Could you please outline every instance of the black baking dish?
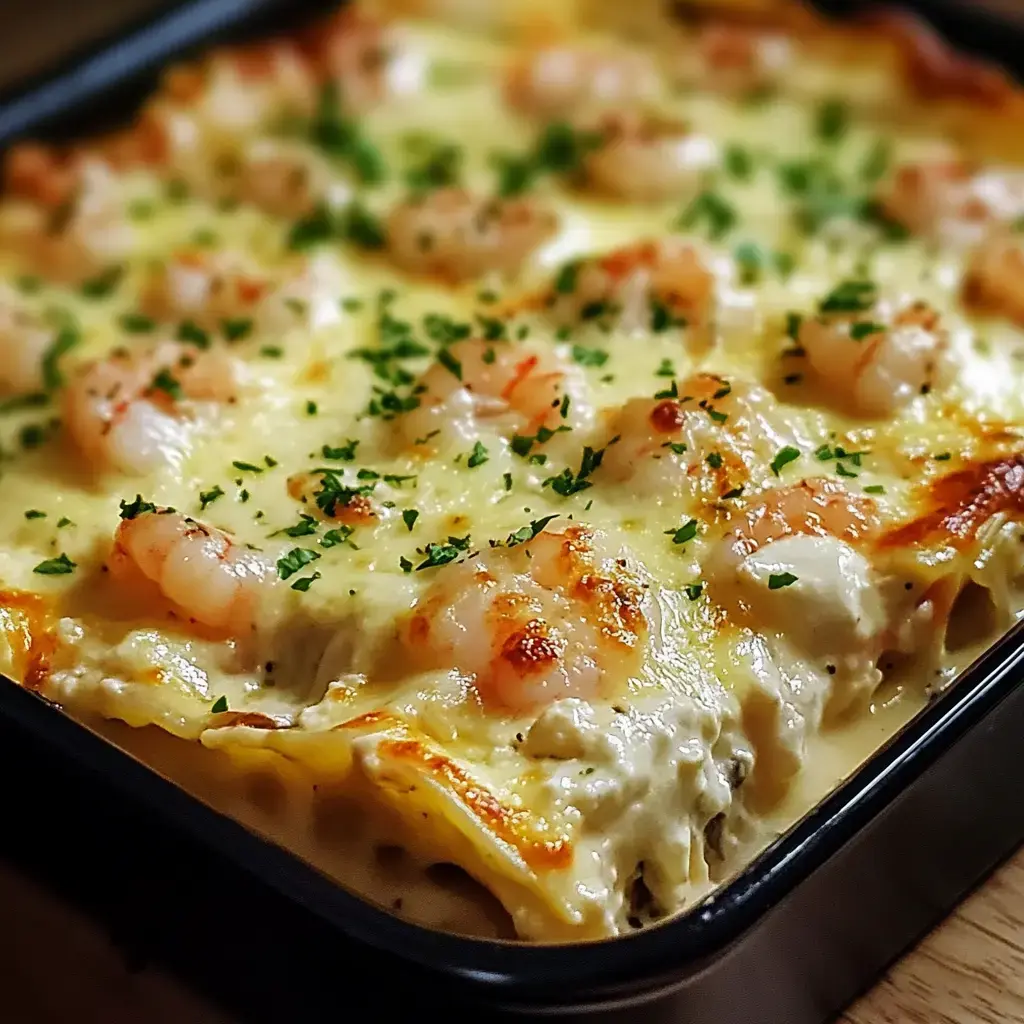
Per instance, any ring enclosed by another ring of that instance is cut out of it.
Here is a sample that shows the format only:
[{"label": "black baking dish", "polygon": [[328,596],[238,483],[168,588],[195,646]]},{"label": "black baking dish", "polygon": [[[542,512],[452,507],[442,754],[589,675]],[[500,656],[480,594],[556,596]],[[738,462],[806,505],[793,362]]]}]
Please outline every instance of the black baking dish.
[{"label": "black baking dish", "polygon": [[[434,933],[391,916],[344,890],[289,853],[212,810],[31,693],[0,680],[0,770],[7,781],[0,854],[94,914],[133,958],[168,964],[248,1021],[292,1022],[342,1017],[357,1007],[372,1007],[386,1019],[443,1011],[459,1019],[470,1011],[495,1019],[508,1013],[598,1014],[600,1018],[719,1022],[723,1024],[819,1024],[831,1018],[1024,839],[1024,777],[1018,768],[1020,736],[1024,733],[1024,623],[1005,636],[853,776],[728,884],[692,912],[626,938],[570,947],[490,942]],[[146,76],[171,57],[226,35],[266,28],[324,5],[253,0],[193,0],[134,28],[24,89],[0,107],[0,146],[22,136],[97,128],[143,93]],[[1021,37],[943,5],[942,18],[972,43],[1002,54]]]}]

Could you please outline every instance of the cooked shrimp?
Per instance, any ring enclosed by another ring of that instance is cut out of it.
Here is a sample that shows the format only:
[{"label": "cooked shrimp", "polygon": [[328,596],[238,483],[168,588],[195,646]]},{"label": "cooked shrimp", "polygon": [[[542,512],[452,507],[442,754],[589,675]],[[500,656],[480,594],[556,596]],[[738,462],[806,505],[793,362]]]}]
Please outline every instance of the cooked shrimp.
[{"label": "cooked shrimp", "polygon": [[628,401],[609,419],[609,436],[618,439],[606,447],[600,472],[618,481],[630,481],[630,493],[667,496],[701,488],[709,498],[718,497],[746,484],[750,473],[744,457],[754,442],[752,435],[764,435],[773,451],[781,446],[758,408],[772,401],[763,389],[710,374],[698,374],[676,385],[677,398],[636,398]]},{"label": "cooked shrimp", "polygon": [[[69,159],[65,164],[55,155],[49,164],[42,149],[25,148],[22,159],[14,152],[9,165],[9,177],[19,178],[18,193],[32,202],[11,211],[13,215],[4,225],[11,239],[32,265],[49,276],[72,283],[79,283],[122,262],[132,252],[137,234],[128,216],[120,181],[106,161],[86,155]],[[37,163],[38,177],[33,183],[25,161]]]},{"label": "cooked shrimp", "polygon": [[465,340],[445,349],[445,357],[428,368],[415,390],[420,406],[402,415],[396,422],[405,445],[433,447],[445,442],[460,442],[478,437],[481,422],[491,422],[504,436],[535,434],[543,428],[560,433],[588,426],[592,413],[586,394],[585,382],[578,368],[562,359],[550,348],[536,350],[510,341]]},{"label": "cooked shrimp", "polygon": [[455,284],[493,273],[508,275],[515,273],[528,257],[557,231],[558,221],[556,215],[532,199],[504,200],[476,196],[464,190],[451,187],[406,200],[392,210],[387,223],[388,248],[393,261],[408,272],[439,277]]},{"label": "cooked shrimp", "polygon": [[621,106],[655,99],[664,85],[649,56],[626,48],[581,46],[565,43],[535,50],[520,57],[509,70],[506,80],[506,96],[511,106],[528,115],[548,120],[578,114],[608,106]]},{"label": "cooked shrimp", "polygon": [[830,536],[856,546],[871,539],[880,523],[875,503],[869,498],[852,494],[838,481],[823,478],[806,480],[794,486],[773,488],[765,493],[763,499],[737,516],[731,524],[730,539],[736,551],[745,555],[784,538],[801,535],[825,537]]},{"label": "cooked shrimp", "polygon": [[641,669],[649,636],[656,631],[654,602],[647,595],[641,568],[623,553],[608,549],[606,537],[586,525],[574,524],[562,530],[545,530],[524,545],[487,551],[464,562],[439,568],[429,589],[401,626],[400,636],[408,655],[423,668],[452,669],[472,678],[484,705],[525,715],[563,697],[609,697]]},{"label": "cooked shrimp", "polygon": [[704,327],[710,321],[714,305],[716,281],[701,252],[691,244],[676,238],[637,243],[599,257],[576,261],[565,266],[556,277],[553,290],[546,297],[545,304],[558,322],[574,324],[585,320],[611,321],[624,331],[636,331],[675,326]]},{"label": "cooked shrimp", "polygon": [[17,295],[9,288],[0,283],[0,395],[23,395],[44,390],[44,358],[55,340],[57,332],[46,325],[22,306]]},{"label": "cooked shrimp", "polygon": [[278,579],[274,564],[264,555],[236,543],[229,534],[168,509],[155,509],[122,519],[115,533],[110,569],[124,581],[149,580],[182,617],[215,630],[241,637],[256,630],[261,607]]},{"label": "cooked shrimp", "polygon": [[194,402],[235,403],[239,388],[235,359],[219,351],[202,351],[174,342],[164,342],[145,352],[115,351],[110,357],[84,366],[64,392],[64,425],[71,439],[96,466],[131,474],[145,474],[176,460],[188,445],[188,419],[197,411]]},{"label": "cooked shrimp", "polygon": [[242,154],[237,166],[237,172],[227,184],[227,194],[254,205],[272,214],[294,220],[310,214],[319,202],[329,201],[331,205],[339,205],[349,198],[349,190],[344,184],[334,181],[329,168],[321,156],[307,147],[273,139],[259,139]]},{"label": "cooked shrimp", "polygon": [[780,83],[792,62],[792,41],[783,35],[726,23],[712,23],[703,27],[695,39],[686,41],[686,49],[672,70],[677,80],[682,84],[730,95],[747,94],[770,88]]},{"label": "cooked shrimp", "polygon": [[269,292],[272,284],[243,255],[224,251],[184,250],[159,265],[153,272],[143,292],[141,303],[143,311],[153,317],[176,320],[188,319],[210,328],[216,328],[222,321],[253,316],[262,300]]},{"label": "cooked shrimp", "polygon": [[602,117],[595,128],[602,141],[584,160],[584,169],[589,182],[598,189],[623,200],[646,202],[687,199],[696,193],[705,177],[719,162],[716,144],[709,136],[692,133],[685,122],[642,114],[636,111],[622,111]]},{"label": "cooked shrimp", "polygon": [[766,492],[760,502],[734,518],[728,533],[713,547],[703,566],[710,594],[723,604],[738,622],[746,622],[792,652],[793,647],[818,666],[819,678],[827,682],[818,710],[835,717],[872,694],[883,678],[876,661],[897,636],[892,626],[902,615],[889,616],[880,579],[860,549],[875,535],[880,521],[872,501],[849,494],[838,482],[819,480]]},{"label": "cooked shrimp", "polygon": [[1019,237],[1007,235],[999,235],[989,239],[975,250],[968,265],[962,285],[962,300],[969,309],[979,312],[1003,316],[1019,326],[1024,326],[1024,251]]},{"label": "cooked shrimp", "polygon": [[993,226],[1011,224],[1024,214],[1024,172],[999,169],[980,171],[966,161],[954,158],[905,164],[897,168],[890,181],[884,185],[879,198],[883,210],[887,216],[915,234],[965,244],[977,243]]},{"label": "cooked shrimp", "polygon": [[944,383],[949,372],[948,339],[937,312],[921,300],[899,305],[882,300],[871,309],[857,312],[827,313],[804,320],[797,337],[817,378],[836,400],[864,415],[875,416],[890,415],[918,395],[925,394]]},{"label": "cooked shrimp", "polygon": [[304,35],[304,48],[319,76],[335,83],[345,108],[354,112],[364,112],[387,97],[394,84],[390,73],[400,50],[400,43],[394,27],[352,7],[343,9],[327,21],[313,27]]},{"label": "cooked shrimp", "polygon": [[223,148],[225,142],[250,134],[289,114],[310,115],[315,107],[317,91],[316,77],[307,58],[295,45],[284,40],[216,51],[203,65],[188,65],[171,71],[165,79],[162,96],[169,108],[187,113],[211,144]]}]

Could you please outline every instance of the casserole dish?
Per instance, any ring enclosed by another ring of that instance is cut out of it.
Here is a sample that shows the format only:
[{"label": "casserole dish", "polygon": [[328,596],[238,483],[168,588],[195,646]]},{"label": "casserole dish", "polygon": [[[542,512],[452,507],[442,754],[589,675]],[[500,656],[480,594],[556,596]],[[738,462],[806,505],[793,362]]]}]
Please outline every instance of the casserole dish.
[{"label": "casserole dish", "polygon": [[[904,765],[912,763],[919,767],[926,759],[925,751],[934,740],[935,723],[928,712],[923,715],[870,765],[880,777],[862,780],[863,787],[854,800],[833,804],[844,794],[843,789],[756,864],[756,870],[762,873],[761,887],[750,885],[749,871],[688,917],[646,931],[625,942],[598,947],[526,950],[521,948],[431,936],[428,940],[415,929],[392,922],[379,921],[380,935],[388,934],[401,944],[405,953],[437,973],[438,956],[444,964],[460,964],[461,954],[472,952],[475,962],[456,969],[455,973],[474,977],[478,983],[476,992],[466,990],[469,997],[478,996],[487,983],[500,987],[505,980],[516,982],[516,993],[498,995],[499,1001],[542,1006],[558,1001],[558,995],[567,996],[573,1003],[585,1006],[590,1003],[612,1005],[627,991],[632,967],[642,962],[659,976],[659,981],[648,980],[648,984],[666,984],[669,965],[685,944],[683,925],[689,925],[694,941],[693,949],[701,967],[689,966],[702,979],[720,978],[718,983],[730,991],[716,991],[713,999],[717,1014],[733,1012],[732,998],[741,990],[746,997],[756,993],[750,963],[752,959],[765,963],[752,936],[740,936],[735,921],[731,929],[719,923],[728,909],[738,919],[740,906],[749,906],[759,898],[772,900],[771,882],[786,865],[792,863],[798,850],[802,857],[825,843],[830,834],[838,837],[837,843],[850,834],[842,832],[842,823],[854,820],[867,798],[884,790],[883,783],[899,776]],[[1007,673],[1016,667],[1016,661],[1006,656],[1007,647],[1005,643],[995,649],[974,671],[979,682],[973,687],[963,682],[948,695],[936,701],[936,708],[944,708],[940,718],[947,738],[956,737],[956,726],[971,722],[970,715],[985,715],[1001,698],[1008,706],[1011,702],[1005,688]],[[831,1009],[830,996],[820,994],[830,987],[822,980],[820,991],[805,984],[800,987],[801,1002],[785,1015],[787,1019],[800,1019],[796,1014],[811,1010]],[[779,981],[774,979],[775,1001],[770,1004],[758,999],[747,1005],[735,1004],[733,1015],[736,1019],[750,1019],[756,1008],[769,1006],[772,1014],[778,1014],[782,1005]],[[360,930],[368,914],[368,907],[356,910],[354,902],[346,909],[348,931]],[[737,985],[735,980],[726,981],[719,965],[741,962],[747,964],[742,968],[743,986]],[[13,712],[24,726],[35,712],[28,712],[29,704],[17,705],[24,698],[11,696]],[[735,939],[735,949],[714,959],[715,968],[701,960],[711,956],[713,947]],[[217,832],[226,842],[238,842],[243,833],[219,823]],[[690,990],[686,995],[691,1011],[699,1015],[703,1012],[702,996]],[[276,869],[293,882],[303,874],[297,865],[285,869],[283,860]],[[326,912],[329,904],[338,905],[337,897],[328,902],[325,892],[318,892],[316,901],[319,912]],[[662,964],[656,952],[660,944],[670,944],[673,953]],[[869,883],[859,880],[855,893],[858,902],[863,902]],[[758,931],[767,938],[759,940],[779,949],[778,934],[772,943],[769,931]],[[594,982],[595,965],[600,973],[600,982],[592,993],[587,982]],[[771,856],[783,850],[782,858],[773,870]],[[262,1001],[266,1007],[268,984],[261,985]],[[736,896],[748,883],[746,902]],[[815,944],[816,953],[825,950],[828,945],[823,941]],[[769,928],[768,922],[779,919],[770,915],[764,918],[763,928]],[[77,743],[85,751],[88,740],[83,735]],[[804,885],[809,887],[817,875],[816,871],[806,879]],[[961,855],[961,862],[975,864],[972,858]],[[99,756],[99,748],[94,747],[88,757]],[[894,926],[887,938],[894,938],[898,931]],[[124,779],[132,778],[126,766]],[[823,820],[830,823],[829,828],[821,828]],[[843,943],[849,949],[848,931]],[[133,519],[134,515],[122,515],[122,519]],[[294,930],[289,926],[287,933],[291,937]],[[825,818],[819,817],[831,806]],[[888,755],[894,759],[886,764]]]}]

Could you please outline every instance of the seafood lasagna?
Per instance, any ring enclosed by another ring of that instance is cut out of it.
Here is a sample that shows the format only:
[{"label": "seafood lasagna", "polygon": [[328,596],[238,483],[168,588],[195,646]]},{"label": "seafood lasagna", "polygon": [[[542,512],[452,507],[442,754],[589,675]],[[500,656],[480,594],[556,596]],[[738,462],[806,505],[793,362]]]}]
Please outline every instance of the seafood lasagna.
[{"label": "seafood lasagna", "polygon": [[884,13],[836,24],[797,6],[765,2],[658,4],[396,1],[350,6],[285,38],[225,49],[171,71],[128,129],[69,147],[21,143],[7,153],[0,235],[0,669],[170,774],[371,898],[440,927],[551,942],[619,935],[693,905],[792,820],[796,791],[818,798],[1018,616],[1024,563],[1024,167],[1018,162],[1022,97],[1003,75],[960,56],[906,15]]}]

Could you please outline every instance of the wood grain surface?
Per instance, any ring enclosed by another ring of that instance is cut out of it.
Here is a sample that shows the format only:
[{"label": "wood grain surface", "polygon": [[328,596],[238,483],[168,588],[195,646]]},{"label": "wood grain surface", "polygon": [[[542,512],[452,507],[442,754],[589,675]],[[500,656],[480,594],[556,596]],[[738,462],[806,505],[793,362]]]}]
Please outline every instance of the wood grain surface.
[{"label": "wood grain surface", "polygon": [[[0,991],[4,992],[0,1020],[5,1024],[231,1024],[227,1018],[154,969],[132,974],[99,931],[0,862]],[[1024,851],[1020,852],[840,1019],[841,1024],[1015,1024],[1024,1020]]]}]

